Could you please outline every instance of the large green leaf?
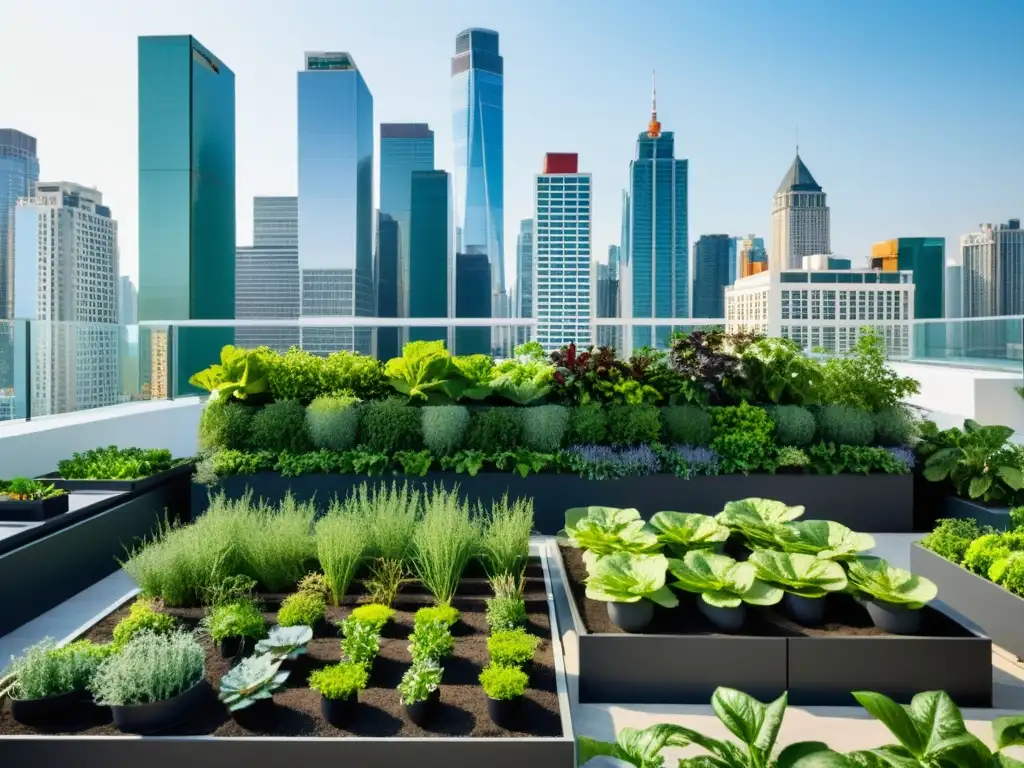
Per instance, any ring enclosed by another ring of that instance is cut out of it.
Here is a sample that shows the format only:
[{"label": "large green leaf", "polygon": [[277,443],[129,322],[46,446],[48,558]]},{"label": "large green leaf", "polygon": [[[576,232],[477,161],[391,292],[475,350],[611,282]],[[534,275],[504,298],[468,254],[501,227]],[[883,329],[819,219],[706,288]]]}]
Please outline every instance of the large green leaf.
[{"label": "large green leaf", "polygon": [[875,539],[867,534],[856,532],[837,522],[824,520],[812,520],[804,521],[798,520],[786,524],[788,529],[795,533],[795,538],[785,542],[783,547],[786,551],[813,554],[822,559],[837,560],[845,560],[871,549],[875,546]]},{"label": "large green leaf", "polygon": [[566,511],[566,522],[564,532],[573,546],[592,551],[600,555],[623,551],[641,553],[653,551],[659,548],[657,534],[641,519],[638,510],[629,508],[625,509],[608,507],[593,506],[581,508],[572,508]]},{"label": "large green leaf", "polygon": [[940,691],[930,691],[916,694],[913,698],[908,711],[919,732],[925,738],[925,754],[931,754],[936,744],[968,733],[959,709],[947,693]]},{"label": "large green leaf", "polygon": [[858,702],[874,717],[885,725],[892,734],[914,758],[919,759],[924,756],[926,747],[926,735],[921,733],[909,712],[904,707],[883,694],[864,691],[857,691],[852,694]]},{"label": "large green leaf", "polygon": [[776,604],[782,597],[782,591],[761,582],[756,578],[756,569],[751,563],[740,563],[725,555],[716,554],[703,550],[692,550],[681,559],[668,559],[668,568],[677,581],[672,585],[680,589],[702,595],[704,600],[710,604],[722,607],[735,607],[742,601],[760,605]]},{"label": "large green leaf", "polygon": [[991,487],[993,480],[992,475],[988,474],[982,474],[971,478],[968,492],[971,498],[978,498],[983,496]]},{"label": "large green leaf", "polygon": [[700,514],[669,511],[662,511],[655,514],[650,521],[650,525],[658,534],[659,541],[667,545],[678,554],[682,555],[692,549],[713,548],[728,538],[730,530],[712,517]]},{"label": "large green leaf", "polygon": [[845,756],[855,768],[920,768],[921,763],[908,752],[904,747],[893,745],[879,748],[848,753]]},{"label": "large green leaf", "polygon": [[669,724],[658,724],[642,730],[629,727],[623,728],[618,734],[616,743],[604,742],[583,736],[577,737],[577,766],[583,766],[596,757],[613,757],[637,768],[662,768],[664,761],[660,754],[662,750],[668,747],[681,747],[689,744],[693,733],[690,729]]},{"label": "large green leaf", "polygon": [[723,511],[716,516],[717,521],[745,537],[752,546],[774,548],[793,537],[792,532],[783,524],[801,517],[805,508],[801,506],[790,507],[779,501],[756,498],[750,498],[727,503]]},{"label": "large green leaf", "polygon": [[849,584],[855,591],[864,593],[881,601],[913,608],[919,608],[937,597],[937,586],[928,579],[891,565],[882,558],[870,556],[860,556],[847,563],[847,573]]},{"label": "large green leaf", "polygon": [[785,747],[779,755],[774,768],[859,768],[858,764],[846,756],[831,750],[824,742],[801,742]]},{"label": "large green leaf", "polygon": [[454,401],[460,398],[468,383],[454,363],[442,341],[417,341],[407,343],[403,348],[401,357],[393,358],[386,363],[385,374],[393,388],[411,398],[426,401],[432,396],[443,396]]},{"label": "large green leaf", "polygon": [[1024,472],[1019,468],[1007,465],[997,468],[997,473],[1002,481],[1014,490],[1019,490],[1024,489]]},{"label": "large green leaf", "polygon": [[752,553],[748,561],[756,568],[757,577],[763,581],[798,596],[810,598],[820,598],[831,592],[839,592],[847,587],[847,577],[841,564],[830,560],[820,559],[811,554],[789,553],[770,550],[759,550]]},{"label": "large green leaf", "polygon": [[281,660],[268,655],[261,655],[244,659],[220,679],[219,699],[228,707],[229,711],[235,711],[249,707],[258,700],[271,698],[274,690],[282,686],[289,676],[289,670],[280,670]]},{"label": "large green leaf", "polygon": [[[744,692],[719,686],[713,693],[711,704],[718,718],[734,736],[747,746],[754,746],[766,717],[766,706]],[[785,693],[781,699],[785,708]]]},{"label": "large green leaf", "polygon": [[1024,745],[1024,716],[1004,716],[994,720],[992,724],[993,739],[998,749],[1003,749],[1010,746],[1019,746]]},{"label": "large green leaf", "polygon": [[670,592],[664,589],[668,562],[664,555],[647,555],[618,552],[600,558],[594,565],[594,570],[588,576],[586,583],[586,594],[588,598],[608,602],[637,602],[645,597],[667,607],[675,607],[679,602]]}]

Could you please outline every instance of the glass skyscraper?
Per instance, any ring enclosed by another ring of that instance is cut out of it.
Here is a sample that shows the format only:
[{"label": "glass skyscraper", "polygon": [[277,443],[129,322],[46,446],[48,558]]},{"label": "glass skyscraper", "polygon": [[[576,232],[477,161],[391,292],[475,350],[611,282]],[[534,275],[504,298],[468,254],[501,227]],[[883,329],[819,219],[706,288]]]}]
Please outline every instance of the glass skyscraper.
[{"label": "glass skyscraper", "polygon": [[[685,318],[690,317],[688,215],[688,160],[675,158],[673,132],[662,132],[656,114],[656,105],[652,103],[652,116],[648,130],[638,135],[635,158],[630,165],[628,237],[623,249],[623,266],[622,313],[624,317],[643,318]],[[646,346],[666,347],[672,331],[671,326],[635,326],[632,330],[631,348]],[[626,346],[631,343],[628,327]]]},{"label": "glass skyscraper", "polygon": [[[235,306],[235,89],[233,72],[192,36],[139,37],[139,111],[139,282],[138,315],[141,320],[233,319]],[[140,337],[140,353],[151,365],[148,382],[152,396],[165,395],[168,354],[175,358],[177,390],[189,390],[188,378],[219,359],[220,347],[233,341],[232,329],[181,328],[177,337],[178,350],[170,351],[165,331],[148,331]]]},{"label": "glass skyscraper", "polygon": [[872,248],[872,267],[888,272],[909,270],[913,272],[914,289],[914,319],[937,319],[945,316],[944,282],[946,265],[945,237],[914,237],[889,240],[874,244]]},{"label": "glass skyscraper", "polygon": [[[516,280],[514,309],[513,316],[521,318],[529,318],[533,316],[533,239],[534,223],[533,219],[521,219],[516,250]],[[529,340],[530,334],[530,328],[520,327],[515,330],[516,345],[521,344]]]},{"label": "glass skyscraper", "polygon": [[[399,306],[398,277],[400,242],[400,233],[399,224],[391,215],[379,211],[377,227],[377,245],[375,265],[375,273],[377,296],[377,317],[400,317]],[[377,331],[377,357],[384,362],[399,355],[400,348],[400,329],[380,327]]]},{"label": "glass skyscraper", "polygon": [[[299,257],[302,316],[373,316],[375,308],[373,258],[374,207],[373,203],[374,129],[372,96],[351,55],[341,52],[307,52],[305,71],[298,72],[298,169]],[[373,351],[373,330],[348,327],[303,328],[303,347],[315,353],[326,353],[340,349],[353,349],[367,354]]]},{"label": "glass skyscraper", "polygon": [[[451,185],[449,173],[439,170],[413,172],[411,178],[409,316],[417,318],[446,318],[452,315],[452,302],[454,277],[452,273],[451,226]],[[443,328],[409,328],[409,340],[447,340],[447,330]]]},{"label": "glass skyscraper", "polygon": [[735,273],[735,239],[725,234],[701,235],[694,247],[693,318],[724,318],[725,307],[724,302],[725,287],[731,284],[730,279]]},{"label": "glass skyscraper", "polygon": [[[13,227],[15,206],[19,197],[31,197],[34,193],[34,184],[39,180],[39,164],[35,138],[14,129],[0,129],[0,320],[13,318]],[[0,374],[0,387],[4,380]]]},{"label": "glass skyscraper", "polygon": [[491,267],[492,313],[499,315],[507,313],[503,250],[503,60],[499,53],[499,37],[496,31],[474,28],[461,31],[456,38],[456,50],[451,62],[453,105],[453,132],[455,155],[453,175],[454,191],[454,209],[457,253],[486,253]]},{"label": "glass skyscraper", "polygon": [[[456,274],[455,287],[455,316],[462,318],[490,318],[490,267],[486,254],[456,254],[455,267]],[[491,332],[489,327],[465,327],[455,329],[454,353],[459,355],[482,354],[491,354],[490,336]]]}]

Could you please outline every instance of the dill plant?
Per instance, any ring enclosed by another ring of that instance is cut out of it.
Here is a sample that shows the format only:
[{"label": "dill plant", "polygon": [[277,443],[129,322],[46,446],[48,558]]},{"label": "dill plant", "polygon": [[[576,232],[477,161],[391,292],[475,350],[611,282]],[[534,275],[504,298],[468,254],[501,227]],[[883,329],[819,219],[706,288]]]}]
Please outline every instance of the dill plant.
[{"label": "dill plant", "polygon": [[484,522],[479,556],[489,577],[511,576],[516,579],[522,574],[529,556],[529,540],[534,518],[533,500],[529,498],[517,499],[510,503],[506,493],[491,509]]},{"label": "dill plant", "polygon": [[446,605],[450,603],[458,588],[458,583],[468,563],[480,550],[481,528],[477,519],[471,516],[468,503],[459,499],[457,489],[450,492],[436,486],[428,495],[425,502],[425,513],[416,530],[414,542],[413,563],[417,575],[439,604]]},{"label": "dill plant", "polygon": [[137,635],[118,653],[107,658],[94,675],[90,687],[97,702],[103,706],[121,706],[159,702],[175,697],[198,683],[205,676],[205,652],[191,633],[181,631],[159,634],[146,631]]},{"label": "dill plant", "polygon": [[276,592],[293,588],[309,570],[316,557],[316,546],[313,536],[313,526],[316,510],[313,502],[299,503],[291,493],[287,493],[278,508],[261,501],[256,505],[251,505],[241,513],[246,520],[241,546],[244,560],[258,582],[269,590]]},{"label": "dill plant", "polygon": [[33,700],[86,689],[103,659],[110,655],[112,648],[108,645],[97,645],[85,639],[58,648],[49,637],[27,649],[22,657],[12,659],[12,663],[0,681],[0,698],[7,692],[13,698],[21,700]]},{"label": "dill plant", "polygon": [[336,606],[346,594],[365,556],[368,543],[368,520],[357,509],[334,498],[330,503],[327,514],[316,523],[315,530],[316,551],[333,602]]},{"label": "dill plant", "polygon": [[411,490],[407,484],[393,484],[369,490],[365,483],[358,487],[345,501],[353,513],[361,516],[366,527],[367,553],[372,559],[369,578],[365,581],[373,601],[387,605],[392,603],[407,575],[409,560],[412,554],[422,496],[419,491]]}]

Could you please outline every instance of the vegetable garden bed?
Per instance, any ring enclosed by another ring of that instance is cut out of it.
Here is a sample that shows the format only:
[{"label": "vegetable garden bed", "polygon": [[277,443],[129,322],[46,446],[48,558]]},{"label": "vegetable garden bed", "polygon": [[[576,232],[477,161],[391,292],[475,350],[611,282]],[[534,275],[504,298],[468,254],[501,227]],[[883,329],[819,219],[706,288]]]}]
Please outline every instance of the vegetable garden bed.
[{"label": "vegetable garden bed", "polygon": [[129,479],[103,479],[99,478],[81,479],[66,479],[61,477],[60,472],[52,472],[35,479],[50,483],[56,487],[71,492],[106,491],[136,494],[143,492],[155,486],[176,480],[187,482],[186,478],[191,475],[193,468],[192,463],[183,463],[148,476]]},{"label": "vegetable garden bed", "polygon": [[665,474],[592,481],[572,474],[535,474],[524,478],[512,473],[482,472],[474,476],[452,472],[431,472],[422,477],[315,474],[286,477],[276,472],[226,477],[215,487],[192,485],[192,515],[200,515],[207,507],[209,493],[223,491],[230,498],[239,498],[250,488],[254,496],[278,504],[289,489],[299,501],[313,500],[323,509],[334,495],[341,497],[362,483],[381,485],[395,481],[431,486],[439,484],[450,490],[456,486],[472,502],[492,503],[507,493],[510,498],[533,498],[536,531],[544,535],[555,535],[563,526],[566,507],[597,505],[637,508],[646,519],[660,510],[674,510],[715,515],[729,500],[747,497],[770,498],[807,507],[804,519],[829,519],[863,532],[909,532],[913,530],[913,479],[910,474],[832,475],[774,474],[699,476],[687,479]]},{"label": "vegetable garden bed", "polygon": [[938,517],[966,519],[972,519],[982,526],[989,526],[998,530],[1007,530],[1012,527],[1010,516],[1010,507],[1000,506],[987,506],[977,501],[962,498],[949,493],[943,500],[943,507],[944,513]]},{"label": "vegetable garden bed", "polygon": [[[486,579],[464,578],[453,604],[462,611],[461,622],[454,627],[455,651],[442,662],[441,705],[436,717],[426,729],[413,724],[406,715],[395,688],[410,663],[408,645],[415,609],[432,603],[430,595],[415,585],[407,585],[394,604],[396,612],[382,638],[368,687],[359,692],[358,715],[344,731],[327,724],[321,714],[320,695],[306,685],[309,672],[340,660],[339,632],[332,624],[348,615],[352,606],[328,607],[326,626],[320,627],[308,647],[308,655],[299,658],[286,685],[274,694],[277,716],[246,728],[236,722],[212,694],[202,712],[195,713],[191,721],[161,736],[140,739],[121,735],[97,706],[92,717],[44,731],[31,729],[14,721],[6,709],[0,716],[0,749],[5,755],[5,765],[78,764],[125,764],[139,759],[151,766],[216,766],[240,764],[267,766],[328,761],[363,766],[419,765],[434,766],[530,766],[568,768],[573,765],[573,748],[559,638],[545,561],[533,560],[528,568],[524,595],[528,612],[528,631],[541,637],[523,704],[520,730],[510,731],[494,725],[488,716],[487,697],[476,680],[488,660],[485,600],[488,591]],[[208,637],[203,637],[207,680],[215,689],[231,666]],[[98,642],[110,641],[114,625],[128,613],[127,605],[100,619],[84,636]],[[198,626],[203,608],[163,609],[187,627]],[[283,595],[262,594],[267,622],[272,624]]]},{"label": "vegetable garden bed", "polygon": [[580,702],[705,704],[717,686],[735,687],[761,699],[776,697],[788,689],[790,703],[808,705],[852,705],[852,690],[877,690],[905,703],[919,690],[945,689],[960,706],[992,706],[991,640],[933,608],[923,607],[921,634],[911,636],[892,636],[875,627],[858,604],[842,595],[832,596],[824,624],[816,629],[800,626],[775,609],[753,609],[743,634],[724,634],[713,627],[696,609],[693,596],[681,596],[681,605],[673,610],[655,606],[655,619],[643,634],[626,634],[611,623],[604,603],[585,597],[586,569],[581,549],[552,546],[550,554],[566,587],[566,594],[579,645],[579,692]]}]

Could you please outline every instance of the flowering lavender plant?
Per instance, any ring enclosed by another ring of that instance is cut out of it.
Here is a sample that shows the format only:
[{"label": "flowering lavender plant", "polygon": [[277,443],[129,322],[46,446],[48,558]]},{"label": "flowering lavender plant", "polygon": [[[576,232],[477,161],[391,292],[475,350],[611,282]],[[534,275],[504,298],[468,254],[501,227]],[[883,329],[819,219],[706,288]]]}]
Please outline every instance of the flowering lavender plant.
[{"label": "flowering lavender plant", "polygon": [[905,466],[906,471],[909,472],[914,468],[916,461],[915,453],[911,448],[904,446],[888,447],[887,449],[896,460]]},{"label": "flowering lavender plant", "polygon": [[677,476],[688,479],[698,475],[716,475],[720,473],[719,457],[715,452],[707,448],[682,444],[676,444],[667,450],[665,457],[666,463],[674,472]]},{"label": "flowering lavender plant", "polygon": [[661,459],[649,445],[641,445],[624,448],[616,448],[598,445],[574,445],[565,450],[565,454],[573,471],[588,479],[611,479],[628,476],[644,476],[656,473],[661,469]]}]

